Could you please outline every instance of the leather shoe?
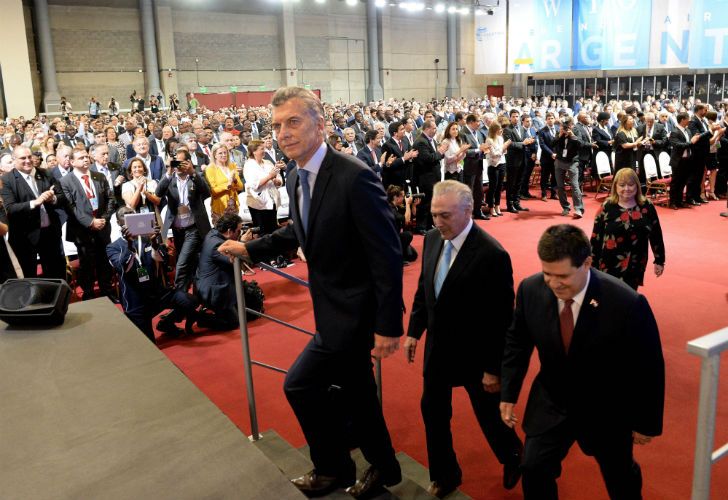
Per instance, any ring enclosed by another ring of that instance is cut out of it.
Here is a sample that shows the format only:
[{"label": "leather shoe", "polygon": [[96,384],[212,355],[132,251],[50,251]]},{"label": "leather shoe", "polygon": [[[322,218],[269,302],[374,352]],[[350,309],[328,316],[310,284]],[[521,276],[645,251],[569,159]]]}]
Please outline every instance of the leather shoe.
[{"label": "leather shoe", "polygon": [[562,209],[562,211],[561,215],[564,216],[568,216],[570,212],[570,210],[565,208],[566,209]]},{"label": "leather shoe", "polygon": [[371,498],[380,494],[384,491],[384,486],[391,486],[401,482],[401,472],[398,471],[390,476],[385,475],[380,469],[374,466],[370,466],[365,472],[361,479],[358,479],[354,485],[346,489],[346,492],[355,498],[360,499],[364,499]]},{"label": "leather shoe", "polygon": [[677,210],[684,207],[675,203],[670,203],[668,206],[668,208],[670,208],[674,210]]},{"label": "leather shoe", "polygon": [[694,200],[691,200],[687,202],[687,205],[694,206],[699,206],[702,204]]},{"label": "leather shoe", "polygon": [[441,499],[445,497],[456,490],[460,485],[462,481],[460,480],[450,480],[448,481],[433,481],[427,490],[429,494],[436,497]]},{"label": "leather shoe", "polygon": [[541,201],[546,202],[548,201],[548,198],[546,196],[542,196],[541,199]]},{"label": "leather shoe", "polygon": [[521,469],[520,467],[522,451],[522,446],[518,452],[514,453],[512,460],[504,465],[503,474],[503,485],[506,490],[511,490],[516,486],[521,476]]},{"label": "leather shoe", "polygon": [[536,197],[532,195],[529,193],[525,193],[527,194],[523,194],[519,195],[520,198],[525,199],[533,199]]},{"label": "leather shoe", "polygon": [[530,211],[530,209],[525,207],[523,207],[520,205],[515,205],[514,208],[518,211]]},{"label": "leather shoe", "polygon": [[482,212],[478,212],[473,215],[473,219],[482,220],[489,220],[490,218],[490,216]]},{"label": "leather shoe", "polygon": [[558,200],[558,196],[556,194],[552,194],[550,197],[551,200]]},{"label": "leather shoe", "polygon": [[720,215],[722,217],[728,217],[728,212],[721,212]]},{"label": "leather shoe", "polygon": [[516,208],[512,207],[508,207],[506,210],[507,212],[517,214],[518,212],[518,210]]},{"label": "leather shoe", "polygon": [[703,197],[702,196],[699,200],[700,203],[704,204],[708,204],[709,202],[709,200],[707,198]]},{"label": "leather shoe", "polygon": [[157,324],[156,329],[170,337],[180,337],[184,335],[184,331],[178,327],[170,320],[160,320]]},{"label": "leather shoe", "polygon": [[317,474],[315,469],[306,474],[291,480],[292,484],[307,497],[316,497],[323,496],[339,488],[351,486],[353,480],[347,480],[334,476],[326,476]]}]

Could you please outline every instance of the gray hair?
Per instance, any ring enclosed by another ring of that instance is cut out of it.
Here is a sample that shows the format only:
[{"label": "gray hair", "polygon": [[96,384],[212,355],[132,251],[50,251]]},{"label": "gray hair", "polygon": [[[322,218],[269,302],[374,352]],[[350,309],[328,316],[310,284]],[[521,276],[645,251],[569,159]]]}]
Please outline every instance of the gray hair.
[{"label": "gray hair", "polygon": [[197,140],[196,134],[189,132],[185,133],[180,136],[181,143],[187,144],[190,140]]},{"label": "gray hair", "polygon": [[471,211],[474,203],[472,193],[470,187],[460,182],[453,180],[445,180],[434,185],[432,198],[449,194],[453,194],[458,197],[460,206],[463,208],[469,207]]},{"label": "gray hair", "polygon": [[324,116],[324,108],[319,98],[311,91],[307,89],[299,87],[284,87],[277,90],[272,99],[271,104],[274,108],[282,105],[292,99],[300,99],[305,105],[308,111],[314,119],[317,119]]}]

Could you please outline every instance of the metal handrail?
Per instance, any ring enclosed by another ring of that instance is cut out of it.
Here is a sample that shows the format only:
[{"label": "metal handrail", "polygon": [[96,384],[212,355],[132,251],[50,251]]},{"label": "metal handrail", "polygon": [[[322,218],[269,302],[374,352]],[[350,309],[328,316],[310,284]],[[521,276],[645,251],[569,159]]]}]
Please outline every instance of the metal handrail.
[{"label": "metal handrail", "polygon": [[[246,307],[242,280],[237,278],[242,276],[241,262],[239,258],[233,260],[235,280],[235,287],[237,299],[237,307],[243,355],[244,372],[251,425],[250,441],[257,441],[262,437],[259,433],[255,395],[252,372],[252,366],[254,365],[284,374],[289,371],[282,368],[251,359],[248,332],[247,313],[268,319],[285,327],[314,337],[314,333],[302,328],[269,315]],[[306,288],[310,288],[308,282],[284,272],[279,269],[264,263],[259,263],[259,266]],[[381,361],[375,358],[374,364],[377,393],[380,403],[382,402],[382,381]]]},{"label": "metal handrail", "polygon": [[695,454],[692,496],[692,500],[708,500],[710,496],[711,470],[712,465],[728,454],[728,442],[717,450],[713,450],[714,443],[716,408],[720,368],[720,356],[723,351],[728,350],[728,327],[720,330],[688,342],[687,347],[688,352],[701,357],[701,374]]}]

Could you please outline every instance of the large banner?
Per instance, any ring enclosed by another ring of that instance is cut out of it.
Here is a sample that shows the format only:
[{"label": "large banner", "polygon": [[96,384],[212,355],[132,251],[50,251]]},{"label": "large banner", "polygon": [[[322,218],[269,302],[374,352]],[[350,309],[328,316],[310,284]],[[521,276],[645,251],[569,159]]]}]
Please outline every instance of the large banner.
[{"label": "large banner", "polygon": [[693,5],[690,30],[689,67],[699,69],[728,67],[728,48],[726,44],[728,40],[728,0],[694,0]]},{"label": "large banner", "polygon": [[688,67],[688,59],[691,9],[693,5],[693,0],[652,0],[652,17],[649,68],[655,68],[668,67],[673,68]]},{"label": "large banner", "polygon": [[607,69],[605,70],[646,68],[649,62],[650,20],[652,15],[651,0],[574,0],[573,27],[573,37],[574,41],[572,63],[573,69],[580,70]]},{"label": "large banner", "polygon": [[475,17],[475,57],[474,74],[500,74],[506,72],[506,8],[504,4],[502,7],[493,9],[493,15],[481,16]]},{"label": "large banner", "polygon": [[571,27],[572,9],[571,0],[510,0],[509,5],[510,23],[508,37],[508,73],[532,73],[571,70]]}]

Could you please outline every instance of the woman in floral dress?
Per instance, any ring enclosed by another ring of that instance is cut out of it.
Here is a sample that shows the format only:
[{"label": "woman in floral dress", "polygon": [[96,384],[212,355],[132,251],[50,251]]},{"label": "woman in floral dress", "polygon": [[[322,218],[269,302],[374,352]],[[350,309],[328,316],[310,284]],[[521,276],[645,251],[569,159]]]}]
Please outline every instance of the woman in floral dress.
[{"label": "woman in floral dress", "polygon": [[648,241],[654,257],[654,273],[658,278],[664,272],[665,250],[661,227],[654,205],[642,195],[638,176],[632,169],[622,168],[615,176],[610,195],[597,213],[591,239],[594,267],[622,280],[635,290],[642,284],[648,261]]}]

